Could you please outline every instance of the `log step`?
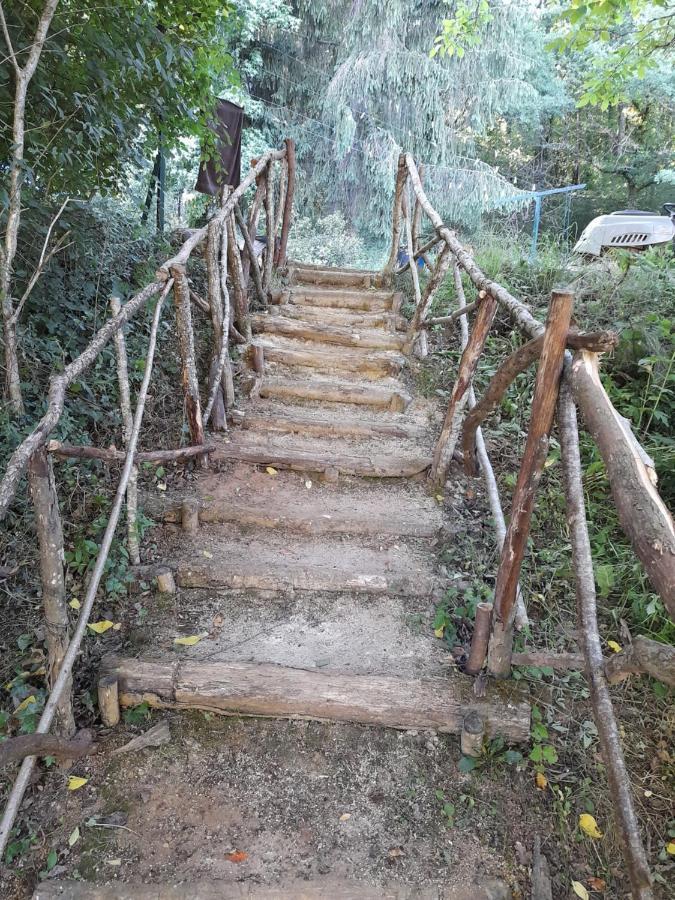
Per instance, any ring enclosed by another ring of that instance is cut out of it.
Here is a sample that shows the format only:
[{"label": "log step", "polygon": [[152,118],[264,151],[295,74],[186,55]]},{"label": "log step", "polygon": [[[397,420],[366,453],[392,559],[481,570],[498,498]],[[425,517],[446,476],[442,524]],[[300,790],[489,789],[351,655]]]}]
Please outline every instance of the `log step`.
[{"label": "log step", "polygon": [[189,561],[175,561],[176,579],[179,586],[186,588],[219,588],[278,592],[299,591],[324,591],[330,593],[388,594],[398,596],[432,597],[439,584],[429,555],[402,543],[395,548],[366,547],[363,542],[340,538],[294,536],[267,530],[240,537],[232,536],[231,529],[218,525],[205,529],[200,529],[185,549],[194,551]]},{"label": "log step", "polygon": [[398,314],[402,300],[402,296],[399,292],[372,290],[339,290],[326,288],[306,286],[294,286],[282,292],[277,298],[281,305],[289,304],[301,306],[306,305],[328,309],[354,310],[367,313],[386,312]]},{"label": "log step", "polygon": [[380,409],[388,409],[395,412],[403,412],[413,400],[402,388],[393,388],[364,384],[331,380],[318,380],[306,381],[292,378],[266,377],[260,387],[260,396],[264,398],[272,398],[295,401],[315,401],[323,403],[341,403],[368,406]]},{"label": "log step", "polygon": [[293,264],[289,266],[288,279],[290,284],[314,284],[351,287],[362,287],[367,288],[384,286],[385,278],[382,273],[356,269],[317,267],[300,264]]},{"label": "log step", "polygon": [[337,370],[374,377],[389,377],[398,375],[407,362],[403,355],[392,351],[385,351],[366,353],[352,352],[340,349],[336,351],[335,345],[312,345],[308,347],[306,342],[295,341],[276,338],[274,344],[271,339],[265,340],[258,339],[254,343],[262,348],[265,361],[292,367],[303,367],[325,372]]},{"label": "log step", "polygon": [[278,334],[302,340],[356,347],[385,350],[401,350],[404,343],[404,336],[373,330],[355,330],[345,327],[326,325],[315,323],[305,323],[279,316],[255,314],[251,317],[253,330],[258,333]]},{"label": "log step", "polygon": [[387,478],[410,478],[423,472],[431,465],[431,454],[425,454],[421,451],[401,451],[395,456],[388,453],[370,453],[361,455],[353,452],[331,452],[331,446],[324,447],[320,445],[314,450],[284,446],[269,440],[264,443],[236,435],[236,440],[221,443],[210,457],[214,463],[225,461],[238,461],[308,473],[322,473],[329,469],[335,470],[338,474],[364,477]]},{"label": "log step", "polygon": [[414,441],[421,441],[427,431],[413,420],[389,421],[381,421],[371,418],[352,416],[342,416],[330,419],[280,411],[269,406],[261,409],[258,404],[259,412],[244,412],[240,410],[233,410],[232,417],[234,423],[243,429],[263,433],[296,434],[324,437],[357,437],[374,440],[385,438]]},{"label": "log step", "polygon": [[142,701],[159,708],[200,709],[226,714],[356,723],[402,729],[429,729],[442,733],[460,733],[465,715],[476,711],[482,718],[488,738],[500,736],[513,744],[529,740],[530,708],[519,689],[505,683],[488,686],[485,698],[475,698],[472,680],[464,678],[436,678],[402,679],[388,676],[352,675],[258,663],[210,662],[175,659],[159,662],[109,656],[103,659],[103,673],[117,675],[121,706],[134,706]]},{"label": "log step", "polygon": [[[271,528],[310,534],[357,534],[420,537],[431,537],[439,534],[443,526],[442,510],[436,502],[422,491],[410,492],[397,485],[361,484],[357,490],[343,489],[338,491],[316,482],[307,490],[295,475],[281,473],[272,478],[264,471],[241,467],[225,478],[217,474],[204,474],[197,481],[199,500],[199,520],[202,525],[231,523],[244,527]],[[179,505],[165,513],[165,521],[180,521]]]},{"label": "log step", "polygon": [[280,315],[284,318],[346,327],[350,328],[383,329],[391,332],[407,330],[407,320],[402,316],[387,310],[377,312],[329,307],[314,306],[310,304],[300,304],[285,303],[271,308],[272,313]]},{"label": "log step", "polygon": [[78,880],[64,880],[50,879],[39,884],[33,895],[33,900],[511,900],[511,892],[504,882],[486,879],[483,883],[453,887],[438,885],[423,886],[405,885],[376,886],[363,882],[331,878],[320,878],[315,881],[300,879],[269,885],[264,885],[249,881],[201,880],[197,882],[176,883],[126,884],[116,880],[114,884],[95,884]]}]

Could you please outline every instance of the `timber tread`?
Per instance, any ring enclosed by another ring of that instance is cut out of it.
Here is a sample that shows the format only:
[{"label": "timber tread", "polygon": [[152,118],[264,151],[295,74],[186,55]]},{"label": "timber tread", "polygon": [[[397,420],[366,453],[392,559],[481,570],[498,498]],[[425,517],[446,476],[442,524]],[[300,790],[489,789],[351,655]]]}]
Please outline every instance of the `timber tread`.
[{"label": "timber tread", "polygon": [[260,396],[264,398],[274,398],[304,402],[334,403],[360,405],[403,412],[413,400],[401,384],[395,383],[391,386],[383,386],[323,378],[315,378],[311,380],[303,380],[291,377],[275,377],[265,377],[260,388]]},{"label": "timber tread", "polygon": [[343,415],[338,418],[325,416],[305,415],[296,407],[281,407],[275,403],[262,403],[255,406],[255,411],[233,411],[233,419],[237,426],[260,433],[272,433],[310,435],[321,437],[353,437],[374,440],[385,438],[392,438],[408,441],[421,441],[428,431],[418,420],[402,415],[392,415],[385,420],[371,416]]},{"label": "timber tread", "polygon": [[369,290],[360,290],[350,291],[308,286],[294,286],[283,291],[279,297],[280,305],[290,304],[298,306],[309,306],[330,309],[359,311],[365,313],[387,312],[398,313],[402,300],[402,294],[391,291]]},{"label": "timber tread", "polygon": [[297,305],[290,303],[286,303],[271,307],[270,312],[274,315],[279,315],[285,318],[317,322],[352,328],[364,328],[368,329],[381,328],[388,332],[405,331],[407,327],[407,322],[404,317],[387,310],[383,311],[369,311],[317,306],[309,304],[303,305]]},{"label": "timber tread", "polygon": [[276,336],[257,337],[253,343],[262,348],[266,363],[273,363],[295,368],[309,368],[320,372],[341,371],[374,378],[397,376],[406,365],[406,357],[395,351],[375,351],[367,352],[336,349],[335,345],[312,344],[308,346],[307,342]]},{"label": "timber tread", "polygon": [[404,336],[387,333],[376,329],[354,329],[345,327],[303,322],[279,316],[256,314],[251,317],[253,332],[260,333],[278,334],[310,341],[371,349],[392,350],[402,350],[405,340]]},{"label": "timber tread", "polygon": [[246,437],[237,435],[233,441],[220,443],[210,458],[216,464],[225,461],[238,461],[308,473],[324,473],[330,469],[339,474],[372,478],[408,478],[423,473],[431,464],[431,454],[409,449],[395,457],[385,452],[373,452],[374,447],[335,448],[335,441],[328,441],[324,444],[314,442],[312,447],[288,445],[281,440],[267,439],[263,441],[251,439],[249,431]]},{"label": "timber tread", "polygon": [[192,558],[177,562],[176,581],[183,588],[217,587],[231,589],[279,592],[298,591],[343,592],[418,597],[432,597],[439,586],[432,562],[424,551],[402,543],[387,548],[376,543],[372,546],[364,546],[364,541],[338,536],[283,535],[271,530],[258,530],[241,537],[232,534],[232,529],[218,525],[213,525],[198,534],[192,541]]}]

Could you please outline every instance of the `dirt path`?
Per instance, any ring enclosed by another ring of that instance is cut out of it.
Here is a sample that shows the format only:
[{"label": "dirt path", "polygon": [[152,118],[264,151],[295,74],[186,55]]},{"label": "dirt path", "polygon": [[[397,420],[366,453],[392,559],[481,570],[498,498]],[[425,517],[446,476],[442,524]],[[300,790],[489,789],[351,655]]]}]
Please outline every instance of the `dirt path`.
[{"label": "dirt path", "polygon": [[[458,741],[442,732],[456,730],[464,711],[478,702],[492,734],[510,732],[500,719],[503,696],[477,701],[429,626],[436,605],[453,579],[439,567],[438,549],[460,530],[418,479],[428,465],[439,416],[434,406],[418,398],[405,379],[399,297],[366,274],[297,268],[279,306],[255,320],[256,342],[265,357],[264,377],[251,374],[252,398],[236,415],[237,426],[219,442],[209,471],[197,476],[186,495],[165,498],[163,527],[153,535],[160,557],[175,569],[178,594],[145,602],[143,626],[133,635],[127,662],[108,662],[120,675],[123,703],[200,707],[185,713],[136,709],[109,737],[105,750],[126,742],[130,726],[168,719],[172,742],[156,749],[121,755],[100,754],[77,767],[88,783],[78,791],[55,799],[64,831],[85,821],[66,864],[36,892],[39,898],[177,897],[438,898],[484,900],[510,897],[504,878],[514,885],[516,864],[490,830],[501,801],[491,786],[472,788],[457,770]],[[280,716],[272,720],[238,718],[238,712]],[[180,638],[199,638],[188,647],[174,642]],[[353,723],[394,724],[396,730]],[[464,809],[449,799],[464,795]],[[199,525],[189,514],[197,503]],[[159,682],[144,673],[162,671]]]}]

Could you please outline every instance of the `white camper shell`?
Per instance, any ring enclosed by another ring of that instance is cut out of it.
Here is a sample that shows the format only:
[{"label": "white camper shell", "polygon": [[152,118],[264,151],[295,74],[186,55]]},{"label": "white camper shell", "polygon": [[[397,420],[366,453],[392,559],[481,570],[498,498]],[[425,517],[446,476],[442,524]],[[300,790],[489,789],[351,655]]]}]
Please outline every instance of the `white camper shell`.
[{"label": "white camper shell", "polygon": [[585,255],[599,256],[606,249],[612,248],[631,249],[644,249],[650,246],[671,242],[675,236],[675,226],[672,215],[659,215],[654,213],[634,210],[624,210],[595,218],[585,227],[573,251]]}]

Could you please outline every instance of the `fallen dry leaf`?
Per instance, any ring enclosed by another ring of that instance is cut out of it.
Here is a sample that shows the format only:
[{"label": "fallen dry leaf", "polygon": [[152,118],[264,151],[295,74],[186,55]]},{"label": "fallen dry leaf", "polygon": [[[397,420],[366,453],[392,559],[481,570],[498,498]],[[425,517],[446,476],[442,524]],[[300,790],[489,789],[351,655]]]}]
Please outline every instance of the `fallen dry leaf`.
[{"label": "fallen dry leaf", "polygon": [[669,855],[675,855],[675,841],[670,841],[666,846],[666,850]]},{"label": "fallen dry leaf", "polygon": [[608,640],[607,645],[613,652],[618,653],[622,651],[621,645],[617,642],[613,640]]},{"label": "fallen dry leaf", "polygon": [[198,634],[185,637],[179,637],[174,639],[174,644],[184,646],[193,646],[197,644],[206,635],[202,634]]},{"label": "fallen dry leaf", "polygon": [[587,890],[583,884],[577,881],[572,881],[572,888],[576,896],[577,896],[583,900],[589,900],[589,894]]},{"label": "fallen dry leaf", "polygon": [[70,776],[67,783],[68,790],[73,791],[77,790],[84,786],[88,782],[87,778],[76,776]]},{"label": "fallen dry leaf", "polygon": [[587,880],[589,885],[593,891],[601,893],[606,890],[606,882],[601,878],[594,876],[590,876]]},{"label": "fallen dry leaf", "polygon": [[537,772],[535,778],[536,787],[540,790],[545,790],[548,785],[548,781],[545,775],[541,772]]},{"label": "fallen dry leaf", "polygon": [[69,605],[72,609],[77,610],[81,609],[81,604],[79,600],[77,598],[73,598],[69,603]]},{"label": "fallen dry leaf", "polygon": [[351,814],[347,813],[343,813],[340,817],[340,821],[343,822],[347,821],[351,818]]},{"label": "fallen dry leaf", "polygon": [[444,634],[445,626],[442,625],[435,629],[434,630],[434,634],[436,638],[442,638]]},{"label": "fallen dry leaf", "polygon": [[114,623],[109,620],[103,620],[93,623],[88,623],[88,627],[97,634],[101,634],[105,633],[109,629],[114,627]]},{"label": "fallen dry leaf", "polygon": [[149,729],[147,732],[132,739],[123,746],[112,751],[112,755],[116,755],[127,752],[136,751],[150,747],[158,747],[170,742],[171,736],[168,722],[161,722]]},{"label": "fallen dry leaf", "polygon": [[579,815],[579,826],[584,833],[590,837],[597,839],[601,838],[602,834],[594,817],[587,813]]},{"label": "fallen dry leaf", "polygon": [[209,559],[213,559],[213,554],[210,552],[206,550],[202,550],[202,554],[205,558]]},{"label": "fallen dry leaf", "polygon": [[271,475],[272,476],[276,476],[278,473],[277,469],[271,466],[267,466],[266,469],[267,474]]},{"label": "fallen dry leaf", "polygon": [[405,854],[403,849],[399,847],[389,848],[388,855],[389,858],[396,858],[404,856]]},{"label": "fallen dry leaf", "polygon": [[36,702],[36,698],[34,695],[30,695],[23,700],[16,708],[14,711],[15,715],[20,712],[24,711],[29,705]]},{"label": "fallen dry leaf", "polygon": [[248,858],[248,854],[245,851],[236,850],[232,852],[225,855],[225,858],[229,861],[235,863],[242,863]]}]

